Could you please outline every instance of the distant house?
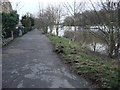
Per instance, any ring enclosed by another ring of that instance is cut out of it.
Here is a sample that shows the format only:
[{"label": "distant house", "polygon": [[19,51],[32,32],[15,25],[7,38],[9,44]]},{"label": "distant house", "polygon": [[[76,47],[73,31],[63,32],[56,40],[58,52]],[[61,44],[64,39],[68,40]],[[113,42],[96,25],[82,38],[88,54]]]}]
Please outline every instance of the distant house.
[{"label": "distant house", "polygon": [[8,13],[13,10],[12,7],[12,6],[9,0],[3,0],[1,1],[0,2],[0,12],[3,12]]},{"label": "distant house", "polygon": [[[69,31],[75,31],[75,26],[64,26],[64,30]],[[80,26],[76,26],[76,30],[84,30],[85,28],[86,27]]]}]

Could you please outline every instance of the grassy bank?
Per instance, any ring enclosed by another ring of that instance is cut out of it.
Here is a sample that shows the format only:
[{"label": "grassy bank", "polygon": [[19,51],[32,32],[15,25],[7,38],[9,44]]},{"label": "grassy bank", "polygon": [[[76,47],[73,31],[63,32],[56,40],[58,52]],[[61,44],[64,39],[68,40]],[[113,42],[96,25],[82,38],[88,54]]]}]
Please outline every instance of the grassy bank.
[{"label": "grassy bank", "polygon": [[1,45],[2,47],[6,45],[12,41],[13,41],[13,38],[9,38],[7,39],[2,39],[1,41]]},{"label": "grassy bank", "polygon": [[115,87],[116,88],[120,86],[120,82],[119,84],[120,78],[118,75],[119,75],[120,69],[118,67],[119,62],[117,60],[111,59],[106,56],[95,53],[91,51],[86,48],[81,46],[76,43],[72,42],[65,38],[63,38],[56,36],[48,34],[48,36],[54,45],[55,46],[54,51],[60,55],[63,59],[65,63],[69,65],[71,70],[72,70],[78,74],[83,76],[87,79],[91,80],[96,86],[107,88]]}]

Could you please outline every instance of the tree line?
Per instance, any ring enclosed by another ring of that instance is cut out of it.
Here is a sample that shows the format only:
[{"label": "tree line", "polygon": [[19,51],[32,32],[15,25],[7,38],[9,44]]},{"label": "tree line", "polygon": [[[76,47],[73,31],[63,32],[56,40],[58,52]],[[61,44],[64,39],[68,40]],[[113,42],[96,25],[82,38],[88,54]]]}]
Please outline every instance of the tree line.
[{"label": "tree line", "polygon": [[[91,0],[89,0],[91,6],[92,7],[88,9],[90,10],[85,10],[85,8],[88,8],[86,4],[85,6],[85,3],[81,3],[73,2],[73,4],[67,3],[63,3],[60,5],[58,5],[58,7],[50,5],[45,9],[41,9],[39,12],[38,18],[36,20],[37,23],[36,24],[44,33],[48,33],[48,27],[50,27],[50,32],[52,32],[54,24],[56,27],[56,31],[58,36],[58,28],[62,23],[62,25],[73,26],[75,27],[74,36],[74,42],[76,38],[76,26],[83,26],[89,29],[89,34],[90,34],[105,42],[106,43],[108,48],[107,47],[108,55],[111,57],[116,57],[119,55],[120,43],[120,7],[120,2],[116,2],[110,1],[104,2],[101,0],[99,1],[101,2],[97,3],[97,8],[95,5]],[[97,33],[89,28],[92,26],[94,26],[96,29],[97,27]],[[64,17],[64,22],[61,22],[63,17]],[[99,10],[98,8],[99,6]]]},{"label": "tree line", "polygon": [[64,12],[61,4],[60,4],[57,6],[50,5],[45,9],[40,9],[39,11],[38,18],[36,18],[35,22],[36,20],[35,24],[36,22],[36,27],[40,28],[42,31],[42,32],[46,34],[47,32],[48,34],[48,26],[50,28],[50,32],[51,34],[55,25],[57,34],[58,35],[59,24],[60,26],[61,23],[61,18],[63,17],[64,13],[62,12]]},{"label": "tree line", "polygon": [[[18,16],[17,11],[13,11],[15,10],[12,11],[9,13],[2,12],[1,14],[2,18],[2,38],[6,38],[6,39],[11,37],[14,38],[19,36],[20,31],[21,29],[21,33],[24,34],[31,30],[32,30],[32,28],[34,25],[34,21],[33,17],[32,17],[25,15],[23,16],[21,20],[22,26],[19,26],[20,19],[19,18],[19,14]],[[22,27],[23,25],[24,27],[25,28]],[[17,30],[16,28],[17,26]]]}]

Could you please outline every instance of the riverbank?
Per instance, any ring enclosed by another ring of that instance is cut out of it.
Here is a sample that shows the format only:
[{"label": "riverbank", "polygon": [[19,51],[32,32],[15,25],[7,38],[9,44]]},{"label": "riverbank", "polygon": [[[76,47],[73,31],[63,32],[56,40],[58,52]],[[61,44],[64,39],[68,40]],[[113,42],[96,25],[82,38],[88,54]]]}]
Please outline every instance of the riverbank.
[{"label": "riverbank", "polygon": [[119,63],[120,64],[117,60],[106,57],[108,56],[101,55],[97,53],[95,53],[84,47],[79,45],[79,44],[72,42],[69,40],[65,38],[63,38],[53,35],[48,34],[47,36],[48,36],[54,45],[55,46],[54,51],[61,57],[62,57],[64,62],[69,66],[71,70],[82,76],[83,76],[87,79],[92,81],[97,87],[106,88],[116,88],[120,86],[120,82],[119,84],[120,79],[119,75],[120,69],[118,67]]}]

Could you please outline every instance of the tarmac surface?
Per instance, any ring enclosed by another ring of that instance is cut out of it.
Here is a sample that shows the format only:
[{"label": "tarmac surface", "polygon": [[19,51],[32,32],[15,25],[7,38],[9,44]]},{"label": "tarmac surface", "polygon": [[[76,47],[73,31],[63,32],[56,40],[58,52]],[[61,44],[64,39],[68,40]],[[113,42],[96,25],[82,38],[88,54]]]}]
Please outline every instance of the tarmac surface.
[{"label": "tarmac surface", "polygon": [[90,86],[90,84],[82,77],[78,76],[69,70],[69,68],[63,63],[55,52],[52,51],[53,47],[49,39],[38,30],[36,29],[34,30],[29,32],[23,36],[12,42],[8,45],[3,48],[2,53],[2,87],[5,88],[89,88]]}]

